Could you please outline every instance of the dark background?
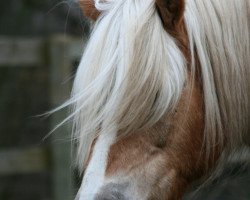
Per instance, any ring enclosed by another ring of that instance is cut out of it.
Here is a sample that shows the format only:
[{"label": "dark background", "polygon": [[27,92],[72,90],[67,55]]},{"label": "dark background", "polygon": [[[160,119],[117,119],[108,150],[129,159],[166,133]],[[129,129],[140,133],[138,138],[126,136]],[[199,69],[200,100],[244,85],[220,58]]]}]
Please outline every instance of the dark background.
[{"label": "dark background", "polygon": [[67,0],[63,1],[57,0],[44,0],[40,1],[34,0],[12,0],[6,1],[2,0],[0,3],[0,30],[2,35],[23,36],[48,36],[56,33],[71,34],[80,36],[85,32],[89,30],[86,24],[86,20],[82,16],[81,10],[75,0]]},{"label": "dark background", "polygon": [[[89,24],[83,17],[78,4],[73,1],[43,0],[0,0],[0,40],[16,45],[16,41],[35,40],[42,40],[42,48],[41,52],[43,61],[40,65],[28,65],[20,63],[10,64],[0,64],[0,200],[28,200],[73,199],[74,194],[78,186],[77,176],[70,172],[75,169],[69,163],[71,158],[68,151],[70,144],[70,134],[69,130],[64,136],[59,134],[59,139],[52,136],[45,140],[43,139],[57,122],[53,122],[53,117],[46,118],[36,117],[36,115],[41,114],[59,105],[69,96],[69,92],[65,93],[66,98],[59,100],[53,101],[53,95],[51,95],[51,88],[55,87],[51,81],[51,75],[53,70],[51,66],[51,45],[58,49],[58,43],[62,44],[62,48],[67,49],[63,45],[67,45],[67,38],[85,38],[89,32]],[[66,73],[58,81],[58,89],[64,91],[65,87],[64,81],[69,77]],[[73,73],[78,61],[74,60],[70,67]],[[6,46],[0,44],[0,55]],[[62,155],[58,155],[57,149],[61,146]],[[67,177],[59,179],[60,174],[67,174]],[[59,132],[66,128],[62,127]],[[66,84],[70,84],[70,79]],[[61,53],[67,54],[67,51]],[[57,172],[64,170],[66,172]],[[70,184],[64,182],[71,182]]]}]

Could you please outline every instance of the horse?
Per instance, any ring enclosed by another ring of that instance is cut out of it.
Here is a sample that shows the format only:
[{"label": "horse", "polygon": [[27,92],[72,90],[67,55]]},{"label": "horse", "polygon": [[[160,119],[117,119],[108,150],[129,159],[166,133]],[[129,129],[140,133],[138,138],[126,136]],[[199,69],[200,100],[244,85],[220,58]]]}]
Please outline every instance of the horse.
[{"label": "horse", "polygon": [[72,106],[72,111],[66,120],[73,120],[73,138],[76,142],[76,159],[80,172],[84,174],[76,200],[175,200],[182,199],[184,194],[195,181],[204,182],[221,170],[233,153],[250,144],[250,65],[250,1],[246,0],[86,0],[78,0],[85,16],[94,21],[94,27],[87,46],[78,67],[73,86],[72,95],[66,104]]}]

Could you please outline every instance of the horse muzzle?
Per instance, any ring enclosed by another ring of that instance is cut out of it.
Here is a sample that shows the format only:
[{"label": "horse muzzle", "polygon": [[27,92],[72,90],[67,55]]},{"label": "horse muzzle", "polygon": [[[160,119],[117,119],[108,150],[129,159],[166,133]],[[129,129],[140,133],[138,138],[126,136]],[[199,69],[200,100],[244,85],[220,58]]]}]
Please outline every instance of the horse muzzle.
[{"label": "horse muzzle", "polygon": [[121,185],[113,183],[111,183],[106,185],[101,188],[100,192],[96,195],[94,200],[129,200],[125,193],[126,187],[125,185]]}]

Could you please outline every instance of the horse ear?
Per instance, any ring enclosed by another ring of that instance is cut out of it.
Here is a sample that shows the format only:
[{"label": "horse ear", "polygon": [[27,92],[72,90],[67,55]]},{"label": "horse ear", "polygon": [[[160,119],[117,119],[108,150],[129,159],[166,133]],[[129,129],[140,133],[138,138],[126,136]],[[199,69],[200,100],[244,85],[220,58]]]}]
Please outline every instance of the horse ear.
[{"label": "horse ear", "polygon": [[98,10],[96,9],[94,4],[95,4],[94,0],[79,0],[79,4],[83,12],[83,15],[87,17],[93,19],[91,20],[96,20],[98,18],[99,14],[100,14]]},{"label": "horse ear", "polygon": [[168,30],[172,31],[175,30],[182,21],[184,15],[185,5],[185,0],[156,0],[156,6],[159,12],[161,18],[164,24],[164,27]]}]

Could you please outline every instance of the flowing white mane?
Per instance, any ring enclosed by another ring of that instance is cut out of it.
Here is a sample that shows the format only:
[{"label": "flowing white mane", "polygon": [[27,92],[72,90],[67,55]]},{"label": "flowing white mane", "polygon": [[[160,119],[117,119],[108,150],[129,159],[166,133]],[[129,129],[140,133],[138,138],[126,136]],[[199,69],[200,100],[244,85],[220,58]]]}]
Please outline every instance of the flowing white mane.
[{"label": "flowing white mane", "polygon": [[201,66],[203,84],[205,107],[206,114],[205,117],[205,131],[206,141],[211,143],[207,146],[216,147],[213,145],[222,145],[226,139],[228,149],[234,148],[241,143],[244,136],[250,131],[249,127],[250,107],[250,79],[250,41],[249,37],[250,31],[250,2],[247,0],[208,0],[204,1],[196,0],[186,0],[187,6],[185,16],[185,20],[189,36],[192,53],[196,50]]},{"label": "flowing white mane", "polygon": [[164,29],[155,7],[155,1],[135,0],[116,0],[103,3],[96,1],[96,7],[104,12],[96,24],[91,37],[80,64],[75,80],[71,102],[74,103],[74,129],[75,137],[79,139],[78,154],[78,158],[81,164],[86,160],[90,145],[97,134],[107,134],[111,131],[115,131],[120,134],[125,134],[147,126],[151,126],[155,123],[166,113],[170,111],[176,104],[181,94],[183,85],[185,80],[185,62],[182,54],[175,43],[173,38],[168,35]]},{"label": "flowing white mane", "polygon": [[[164,115],[172,111],[182,93],[183,85],[187,78],[186,67],[186,62],[174,39],[165,31],[155,6],[155,0],[96,0],[96,7],[103,12],[95,26],[88,45],[83,56],[76,75],[71,99],[66,103],[73,105],[72,117],[74,122],[74,136],[78,141],[78,161],[81,170],[87,158],[91,144],[98,134],[108,134],[112,131],[118,134],[125,134],[154,124]],[[194,59],[196,52],[200,61],[203,84],[205,107],[206,141],[211,145],[215,145],[217,141],[223,143],[225,136],[233,146],[240,141],[243,134],[249,131],[249,91],[250,51],[249,47],[250,19],[250,2],[246,0],[187,0],[185,19],[190,42],[190,49]]]}]

